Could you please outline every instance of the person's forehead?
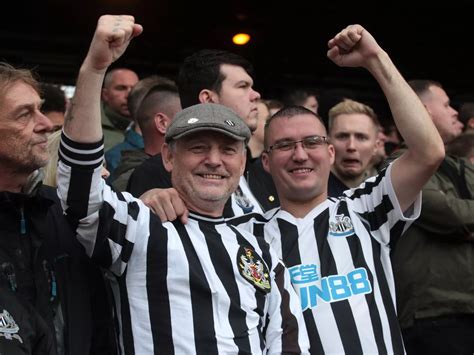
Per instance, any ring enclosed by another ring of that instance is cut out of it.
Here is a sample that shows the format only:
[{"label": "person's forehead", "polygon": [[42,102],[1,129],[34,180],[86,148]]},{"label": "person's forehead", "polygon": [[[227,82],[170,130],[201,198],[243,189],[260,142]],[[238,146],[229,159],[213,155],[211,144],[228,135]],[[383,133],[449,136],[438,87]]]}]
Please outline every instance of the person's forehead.
[{"label": "person's forehead", "polygon": [[253,83],[253,80],[250,75],[246,72],[244,68],[240,66],[229,64],[222,64],[220,68],[220,72],[225,76],[225,80],[232,81],[232,82],[241,81],[245,81]]},{"label": "person's forehead", "polygon": [[133,71],[127,70],[118,70],[113,73],[112,74],[112,82],[113,84],[124,83],[128,83],[130,82],[134,84],[138,82],[139,81],[138,77]]},{"label": "person's forehead", "polygon": [[431,93],[431,97],[433,100],[440,101],[449,101],[449,98],[445,90],[437,86],[431,86],[430,89]]},{"label": "person's forehead", "polygon": [[372,119],[368,115],[364,114],[356,113],[351,114],[340,114],[334,118],[330,133],[332,134],[339,131],[353,131],[374,132],[378,130]]},{"label": "person's forehead", "polygon": [[269,136],[272,140],[276,140],[288,138],[297,138],[314,135],[326,136],[326,130],[324,126],[318,118],[309,114],[299,114],[291,117],[280,117],[273,119],[267,131]]},{"label": "person's forehead", "polygon": [[2,99],[2,108],[13,109],[18,106],[27,105],[36,105],[40,103],[41,99],[39,93],[32,86],[21,81],[17,81],[10,86],[6,92]]}]

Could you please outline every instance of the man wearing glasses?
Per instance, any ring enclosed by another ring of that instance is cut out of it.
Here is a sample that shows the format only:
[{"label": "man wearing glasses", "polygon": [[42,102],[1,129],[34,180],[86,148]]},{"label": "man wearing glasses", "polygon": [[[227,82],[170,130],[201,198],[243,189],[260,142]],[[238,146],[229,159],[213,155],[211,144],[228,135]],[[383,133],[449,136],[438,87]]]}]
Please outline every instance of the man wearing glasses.
[{"label": "man wearing glasses", "polygon": [[311,346],[310,353],[343,354],[404,354],[405,350],[397,320],[392,269],[390,263],[390,246],[420,214],[420,190],[437,168],[444,155],[443,143],[424,107],[399,73],[387,54],[367,31],[358,25],[351,25],[329,41],[328,57],[341,67],[365,67],[379,83],[390,105],[396,123],[410,149],[377,176],[363,182],[359,187],[346,191],[340,198],[328,198],[327,185],[331,167],[335,158],[334,148],[326,137],[327,131],[317,115],[302,107],[286,107],[267,120],[265,131],[265,150],[262,156],[263,167],[272,175],[279,196],[281,207],[267,212],[264,217],[251,215],[233,219],[231,223],[247,227],[255,234],[263,236],[274,248],[290,270],[291,281],[299,295]]}]

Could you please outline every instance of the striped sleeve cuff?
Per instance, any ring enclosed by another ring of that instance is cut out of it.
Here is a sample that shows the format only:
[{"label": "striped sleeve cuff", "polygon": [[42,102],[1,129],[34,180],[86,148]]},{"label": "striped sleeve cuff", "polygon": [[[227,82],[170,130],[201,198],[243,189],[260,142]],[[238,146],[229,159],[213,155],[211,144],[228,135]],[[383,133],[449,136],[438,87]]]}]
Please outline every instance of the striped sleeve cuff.
[{"label": "striped sleeve cuff", "polygon": [[102,165],[104,152],[104,137],[99,142],[89,143],[82,143],[76,142],[67,137],[63,130],[61,137],[61,141],[58,154],[61,161],[70,167],[86,169],[94,169]]}]

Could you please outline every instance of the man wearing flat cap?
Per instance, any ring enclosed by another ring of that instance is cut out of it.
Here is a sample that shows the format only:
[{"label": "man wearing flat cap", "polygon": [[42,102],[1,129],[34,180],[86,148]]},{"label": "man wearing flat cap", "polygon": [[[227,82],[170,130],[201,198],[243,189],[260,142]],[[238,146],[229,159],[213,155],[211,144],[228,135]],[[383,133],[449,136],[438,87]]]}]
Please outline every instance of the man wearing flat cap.
[{"label": "man wearing flat cap", "polygon": [[99,103],[101,83],[108,66],[123,54],[130,40],[141,33],[142,27],[135,23],[132,16],[106,16],[100,18],[89,51],[80,70],[71,112],[66,121],[60,149],[58,188],[64,212],[89,256],[114,273],[119,286],[118,299],[121,330],[120,344],[124,354],[196,354],[279,353],[292,354],[307,353],[309,345],[297,296],[291,286],[288,271],[267,243],[251,234],[228,225],[222,216],[225,202],[236,188],[245,165],[245,144],[251,132],[239,116],[227,108],[214,104],[201,104],[190,107],[177,114],[167,131],[163,154],[165,168],[170,171],[173,185],[190,210],[188,223],[184,225],[179,221],[162,223],[144,204],[127,193],[116,193],[99,177],[103,156],[103,146]]}]

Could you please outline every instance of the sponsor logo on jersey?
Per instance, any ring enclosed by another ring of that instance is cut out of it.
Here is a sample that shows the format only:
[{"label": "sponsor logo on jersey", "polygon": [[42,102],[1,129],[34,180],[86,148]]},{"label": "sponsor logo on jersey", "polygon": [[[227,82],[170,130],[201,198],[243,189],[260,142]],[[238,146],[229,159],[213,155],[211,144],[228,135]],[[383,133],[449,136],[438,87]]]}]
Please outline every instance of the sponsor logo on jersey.
[{"label": "sponsor logo on jersey", "polygon": [[345,237],[350,236],[354,234],[354,228],[351,220],[349,216],[346,216],[342,214],[340,214],[335,216],[335,221],[330,221],[329,224],[329,235],[335,237]]},{"label": "sponsor logo on jersey", "polygon": [[18,335],[18,333],[20,329],[13,318],[7,310],[3,310],[3,311],[0,315],[0,337],[3,337],[9,340],[16,339],[21,343],[23,343],[23,342],[22,338]]},{"label": "sponsor logo on jersey", "polygon": [[240,247],[238,252],[237,259],[238,264],[241,275],[258,289],[267,293],[270,292],[271,287],[269,279],[269,273],[268,269],[266,265],[261,258],[253,249],[246,247]]},{"label": "sponsor logo on jersey", "polygon": [[299,295],[301,303],[302,311],[311,308],[316,308],[320,302],[330,303],[348,299],[356,295],[367,294],[372,292],[371,284],[368,278],[367,270],[364,268],[357,268],[344,275],[332,275],[325,277],[320,277],[317,264],[301,264],[289,268],[290,275],[292,284]]}]

